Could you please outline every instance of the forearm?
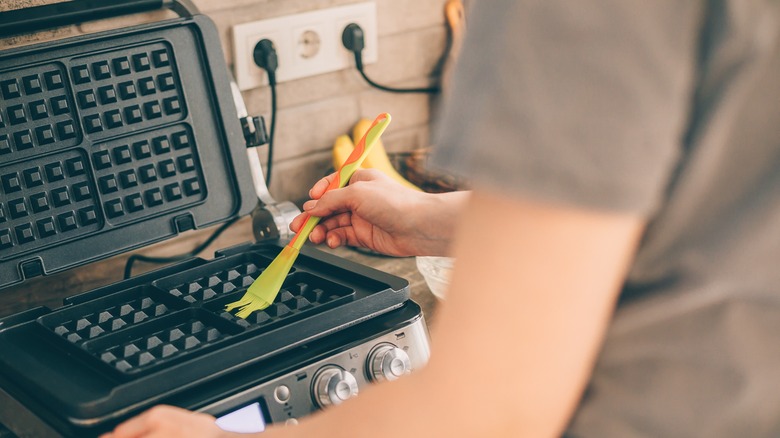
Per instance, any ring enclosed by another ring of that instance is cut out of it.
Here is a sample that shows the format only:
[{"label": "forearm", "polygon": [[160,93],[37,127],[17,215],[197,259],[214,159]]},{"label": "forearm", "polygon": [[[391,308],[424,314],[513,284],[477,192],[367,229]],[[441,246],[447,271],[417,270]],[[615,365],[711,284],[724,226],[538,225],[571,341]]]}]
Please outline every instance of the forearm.
[{"label": "forearm", "polygon": [[450,256],[452,251],[452,244],[455,239],[456,226],[471,193],[467,191],[454,192],[438,194],[424,194],[418,208],[410,209],[410,214],[414,214],[414,219],[410,222],[417,230],[416,245],[418,245],[415,255],[432,256]]},{"label": "forearm", "polygon": [[475,195],[461,215],[464,220],[458,231],[458,238],[454,253],[458,261],[447,301],[442,304],[433,335],[433,355],[428,367],[400,381],[371,387],[354,400],[303,422],[298,428],[280,430],[278,437],[364,437],[419,436],[423,437],[520,436],[546,437],[559,435],[575,407],[590,372],[617,295],[642,227],[638,219],[533,205]]}]

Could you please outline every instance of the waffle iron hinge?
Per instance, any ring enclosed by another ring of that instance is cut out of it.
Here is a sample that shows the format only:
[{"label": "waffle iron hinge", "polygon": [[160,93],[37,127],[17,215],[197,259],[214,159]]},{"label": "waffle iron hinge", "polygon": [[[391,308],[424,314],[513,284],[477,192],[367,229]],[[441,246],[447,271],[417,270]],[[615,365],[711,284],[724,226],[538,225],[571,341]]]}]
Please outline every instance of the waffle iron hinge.
[{"label": "waffle iron hinge", "polygon": [[247,116],[240,118],[242,128],[247,147],[250,148],[261,146],[267,144],[269,140],[264,118],[261,116]]},{"label": "waffle iron hinge", "polygon": [[247,156],[250,166],[255,190],[259,200],[258,206],[252,213],[254,237],[258,241],[284,239],[290,239],[293,235],[289,228],[291,221],[300,213],[300,209],[294,204],[288,201],[278,202],[272,197],[266,184],[261,163],[255,148],[268,142],[268,137],[263,117],[249,116],[243,97],[236,83],[232,80],[231,88],[237,112],[243,131],[247,147]]}]

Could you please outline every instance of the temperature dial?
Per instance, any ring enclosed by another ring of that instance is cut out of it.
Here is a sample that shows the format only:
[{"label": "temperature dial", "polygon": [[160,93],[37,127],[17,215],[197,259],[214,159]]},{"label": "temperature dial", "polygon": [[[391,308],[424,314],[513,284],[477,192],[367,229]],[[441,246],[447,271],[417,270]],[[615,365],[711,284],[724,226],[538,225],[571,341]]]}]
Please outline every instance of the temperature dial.
[{"label": "temperature dial", "polygon": [[403,350],[391,344],[380,344],[370,353],[368,361],[369,373],[373,380],[378,382],[383,381],[393,381],[411,372],[411,363],[408,354]]},{"label": "temperature dial", "polygon": [[312,389],[312,394],[316,403],[322,408],[332,405],[336,405],[358,394],[358,386],[355,376],[337,366],[330,365],[320,369],[315,377]]}]

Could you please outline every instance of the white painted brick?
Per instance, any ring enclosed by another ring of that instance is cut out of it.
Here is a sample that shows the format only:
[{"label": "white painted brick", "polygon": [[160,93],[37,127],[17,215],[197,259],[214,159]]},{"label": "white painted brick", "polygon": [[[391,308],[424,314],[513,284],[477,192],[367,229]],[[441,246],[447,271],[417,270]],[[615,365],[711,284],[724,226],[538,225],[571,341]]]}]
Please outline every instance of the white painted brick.
[{"label": "white painted brick", "polygon": [[446,45],[446,31],[440,27],[433,27],[422,30],[380,38],[379,43],[379,62],[366,66],[366,74],[374,81],[384,85],[392,85],[397,82],[414,78],[423,78],[416,85],[425,86],[430,84],[429,76],[438,74],[438,67]]},{"label": "white painted brick", "polygon": [[369,119],[374,119],[379,113],[388,112],[393,116],[392,129],[402,130],[413,127],[418,126],[429,121],[430,109],[429,102],[430,96],[422,94],[397,94],[384,92],[373,89],[360,94],[359,99],[359,112],[361,116]]},{"label": "white painted brick", "polygon": [[291,14],[332,7],[345,4],[361,2],[366,0],[194,0],[194,2],[203,13],[210,13],[227,10],[249,10],[258,11],[271,16],[278,16]]},{"label": "white painted brick", "polygon": [[165,9],[165,10],[154,11],[145,13],[134,14],[83,23],[78,26],[79,30],[84,33],[94,33],[146,23],[160,21],[166,19],[178,17],[173,11]]},{"label": "white painted brick", "polygon": [[379,35],[384,36],[407,32],[411,30],[419,29],[437,25],[444,26],[444,5],[446,0],[376,0],[377,7]]},{"label": "white painted brick", "polygon": [[[30,34],[26,34],[0,39],[0,48],[6,48],[17,47],[34,43],[58,39],[78,34],[77,28],[71,26],[67,26]],[[65,0],[0,0],[0,12],[32,7],[61,2]]]},{"label": "white painted brick", "polygon": [[382,138],[383,143],[388,153],[394,153],[407,152],[419,149],[430,147],[430,130],[427,124],[411,128],[394,130],[392,126],[385,133]]},{"label": "white painted brick", "polygon": [[278,200],[290,200],[299,204],[308,199],[308,191],[319,179],[327,175],[331,168],[331,152],[329,150],[300,157],[277,164],[274,169],[274,174],[271,186],[271,193],[274,198]]},{"label": "white painted brick", "polygon": [[0,3],[0,12],[24,8],[26,8],[48,4],[58,3],[67,0],[2,0]]},{"label": "white painted brick", "polygon": [[286,159],[305,155],[314,152],[330,149],[336,137],[349,131],[354,123],[358,120],[359,115],[356,97],[348,95],[279,111],[279,116],[275,146],[275,161],[280,162]]},{"label": "white painted brick", "polygon": [[[286,108],[300,106],[313,101],[328,99],[349,94],[356,94],[367,89],[368,85],[358,76],[349,71],[340,71],[282,83],[278,85],[278,103],[280,108]],[[267,112],[270,105],[270,91],[268,87],[261,87],[243,92],[249,112],[255,114]]]},{"label": "white painted brick", "polygon": [[52,40],[56,40],[80,34],[75,26],[68,26],[53,29],[31,34],[24,34],[2,39],[0,39],[0,49],[19,47],[35,43],[43,42]]},{"label": "white painted brick", "polygon": [[[240,23],[334,7],[347,4],[364,2],[366,0],[193,0],[202,12],[214,17],[221,27],[226,24],[230,26]],[[405,32],[410,30],[444,24],[444,6],[445,0],[376,0],[380,35],[388,35]]]}]

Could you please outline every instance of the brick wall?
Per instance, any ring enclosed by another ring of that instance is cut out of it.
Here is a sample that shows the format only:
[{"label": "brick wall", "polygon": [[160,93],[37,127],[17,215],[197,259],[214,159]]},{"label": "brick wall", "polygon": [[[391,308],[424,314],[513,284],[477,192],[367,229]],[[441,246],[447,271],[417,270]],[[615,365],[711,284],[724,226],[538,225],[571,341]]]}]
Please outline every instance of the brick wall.
[{"label": "brick wall", "polygon": [[[397,152],[428,146],[431,114],[431,99],[425,95],[397,95],[371,89],[353,69],[281,83],[278,88],[278,114],[274,180],[270,190],[277,199],[302,200],[313,183],[326,172],[330,164],[330,149],[336,136],[349,132],[352,125],[361,117],[372,118],[381,112],[390,112],[394,117],[394,123],[384,138],[388,150]],[[436,69],[446,41],[443,10],[444,0],[376,0],[378,13],[379,63],[367,66],[367,74],[379,83],[399,86],[425,86],[435,81]],[[193,0],[196,5],[217,23],[227,63],[232,67],[231,28],[237,24],[359,2],[363,0]],[[172,16],[171,12],[159,11],[52,30],[39,34],[0,40],[0,48],[66,36],[99,31]],[[263,87],[243,92],[250,113],[268,116],[270,101],[269,89]],[[0,10],[4,10],[55,2],[50,0],[1,0]],[[265,150],[260,148],[261,161],[265,162]]]}]

